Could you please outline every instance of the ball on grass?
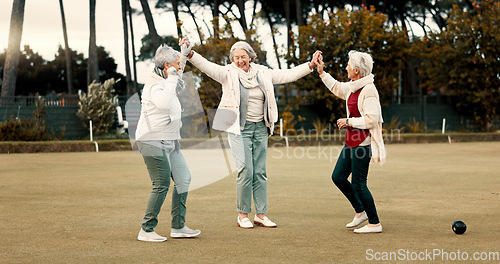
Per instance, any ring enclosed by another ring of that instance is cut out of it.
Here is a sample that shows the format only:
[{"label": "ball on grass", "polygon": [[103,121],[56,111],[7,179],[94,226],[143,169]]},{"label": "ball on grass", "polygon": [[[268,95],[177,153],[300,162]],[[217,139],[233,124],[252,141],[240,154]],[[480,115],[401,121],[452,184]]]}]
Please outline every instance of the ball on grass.
[{"label": "ball on grass", "polygon": [[466,231],[467,227],[465,223],[464,222],[460,220],[457,220],[453,222],[452,226],[452,230],[457,234],[462,234]]}]

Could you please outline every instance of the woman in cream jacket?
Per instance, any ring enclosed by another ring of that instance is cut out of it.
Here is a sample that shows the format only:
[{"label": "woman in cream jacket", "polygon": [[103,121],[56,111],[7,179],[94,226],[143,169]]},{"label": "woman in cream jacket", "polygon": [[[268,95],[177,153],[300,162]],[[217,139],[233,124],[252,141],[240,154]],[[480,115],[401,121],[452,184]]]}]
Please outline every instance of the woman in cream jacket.
[{"label": "woman in cream jacket", "polygon": [[222,97],[213,121],[213,129],[228,132],[229,143],[235,160],[238,172],[237,181],[237,209],[238,213],[237,222],[241,228],[250,228],[254,226],[247,216],[251,211],[251,201],[253,196],[256,213],[253,223],[266,227],[276,227],[277,225],[265,216],[267,209],[267,186],[266,159],[268,143],[268,136],[273,133],[275,123],[278,119],[278,112],[274,89],[274,84],[282,84],[294,81],[310,73],[317,64],[320,52],[315,53],[311,62],[302,64],[291,69],[283,70],[275,70],[253,63],[257,56],[252,47],[244,41],[238,41],[231,47],[230,54],[231,64],[223,66],[210,62],[194,51],[190,52],[188,59],[197,68],[222,85]]},{"label": "woman in cream jacket", "polygon": [[[354,230],[355,233],[382,233],[382,226],[379,220],[373,197],[367,186],[367,179],[370,160],[384,164],[386,155],[382,134],[382,115],[378,92],[374,84],[374,77],[371,73],[373,66],[372,57],[367,53],[351,51],[346,69],[350,82],[344,83],[336,81],[330,74],[323,72],[324,65],[321,55],[318,61],[318,72],[323,82],[330,91],[338,97],[346,101],[347,117],[336,120],[339,129],[346,128],[345,143],[332,174],[332,180],[350,202],[356,213],[353,221],[347,224],[346,228],[354,228],[368,219],[369,223],[365,226]],[[347,180],[352,172],[352,183]]]}]

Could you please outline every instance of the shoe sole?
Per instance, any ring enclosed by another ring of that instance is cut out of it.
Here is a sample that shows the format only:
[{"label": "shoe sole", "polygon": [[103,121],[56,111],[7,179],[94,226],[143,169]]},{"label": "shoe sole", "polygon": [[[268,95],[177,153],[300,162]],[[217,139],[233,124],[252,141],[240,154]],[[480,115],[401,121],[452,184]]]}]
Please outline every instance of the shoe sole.
[{"label": "shoe sole", "polygon": [[357,225],[353,226],[347,226],[346,224],[346,228],[353,228],[357,227],[369,219],[366,219],[364,220]]},{"label": "shoe sole", "polygon": [[377,231],[375,232],[354,232],[352,233],[359,234],[373,234],[382,233],[382,231]]},{"label": "shoe sole", "polygon": [[254,224],[260,226],[267,228],[276,228],[277,226],[278,225],[272,226],[267,226],[261,223],[254,221]]},{"label": "shoe sole", "polygon": [[138,241],[149,242],[163,242],[167,241],[167,239],[163,240],[155,240],[146,238],[138,237],[137,239]]},{"label": "shoe sole", "polygon": [[201,232],[200,232],[196,234],[184,234],[174,233],[170,235],[173,238],[193,238],[201,234]]},{"label": "shoe sole", "polygon": [[237,226],[244,229],[252,229],[253,227],[254,226],[250,227],[245,227],[241,226],[238,222],[237,225]]}]

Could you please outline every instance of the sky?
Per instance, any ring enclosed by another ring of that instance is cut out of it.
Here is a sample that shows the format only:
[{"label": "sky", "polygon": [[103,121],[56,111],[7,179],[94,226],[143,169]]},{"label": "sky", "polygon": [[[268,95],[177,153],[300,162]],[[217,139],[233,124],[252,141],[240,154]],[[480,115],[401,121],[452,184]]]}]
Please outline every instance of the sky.
[{"label": "sky", "polygon": [[[29,45],[34,51],[39,53],[45,60],[53,60],[59,45],[64,46],[64,42],[62,30],[62,24],[58,0],[26,0],[22,39],[20,48],[23,49],[24,45]],[[97,45],[105,47],[118,65],[118,72],[125,74],[123,43],[123,27],[121,15],[121,0],[98,0],[96,4],[96,29]],[[68,35],[68,39],[70,48],[87,56],[88,52],[89,26],[89,1],[83,0],[64,0],[64,6]],[[0,5],[0,52],[4,52],[7,48],[8,44],[10,21],[13,0],[1,0]],[[177,36],[177,32],[173,13],[160,10],[152,10],[157,31],[161,35],[170,35]],[[147,24],[142,14],[133,17],[136,53],[138,55],[141,44],[140,40],[148,31]],[[187,14],[181,13],[180,17],[183,21],[184,33],[196,43],[198,34],[196,33],[194,24]],[[144,83],[152,64],[148,62],[139,62],[138,67],[138,81]],[[266,27],[259,26],[262,40],[269,39],[270,32],[264,32]],[[136,0],[131,0],[131,7],[142,11],[140,2]],[[207,23],[210,19],[210,10],[198,10],[199,14],[208,18]],[[264,49],[272,51],[272,43],[264,40]],[[269,65],[277,64],[276,59],[268,55]],[[151,9],[156,1],[150,1]],[[251,11],[251,5],[246,9]],[[203,26],[203,22],[197,21]]]}]

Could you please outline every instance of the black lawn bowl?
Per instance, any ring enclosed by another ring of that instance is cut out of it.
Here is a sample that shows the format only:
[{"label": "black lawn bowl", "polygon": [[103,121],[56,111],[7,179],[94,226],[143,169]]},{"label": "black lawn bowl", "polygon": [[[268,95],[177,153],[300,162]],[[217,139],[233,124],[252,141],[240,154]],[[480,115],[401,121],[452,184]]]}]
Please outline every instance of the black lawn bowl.
[{"label": "black lawn bowl", "polygon": [[456,220],[452,225],[452,230],[457,234],[462,234],[466,231],[467,227],[465,223],[464,222],[460,220]]}]

